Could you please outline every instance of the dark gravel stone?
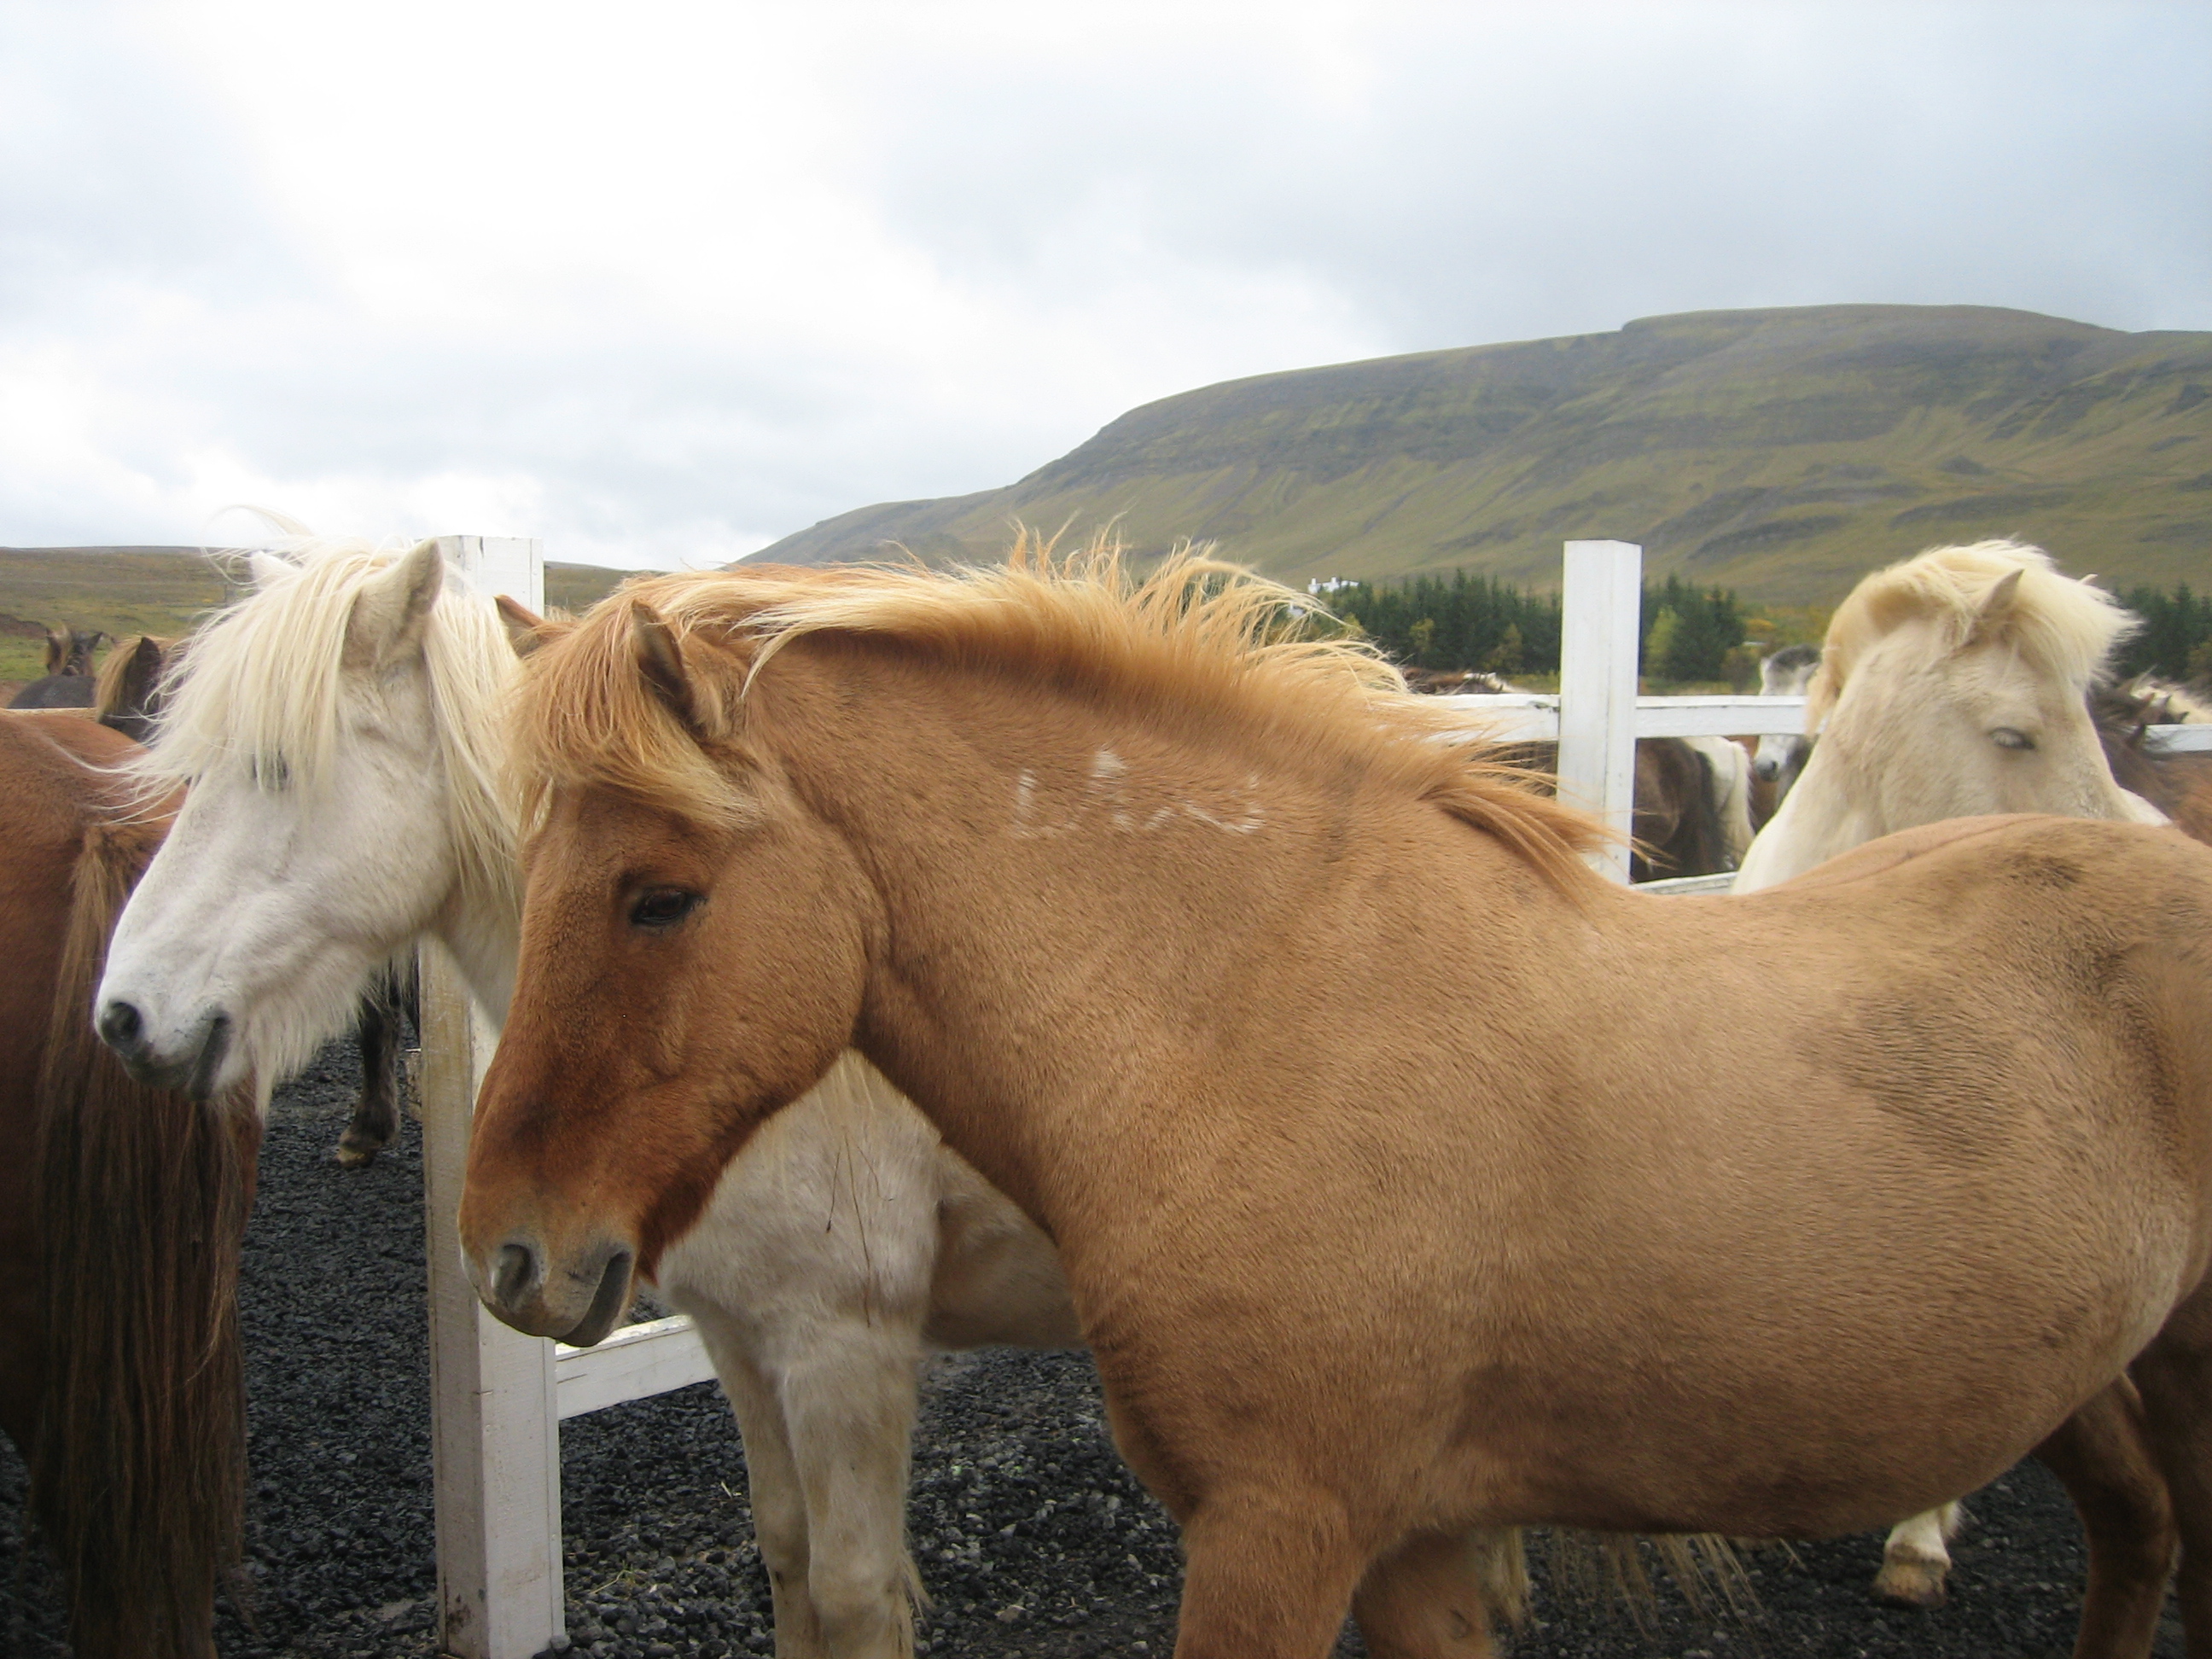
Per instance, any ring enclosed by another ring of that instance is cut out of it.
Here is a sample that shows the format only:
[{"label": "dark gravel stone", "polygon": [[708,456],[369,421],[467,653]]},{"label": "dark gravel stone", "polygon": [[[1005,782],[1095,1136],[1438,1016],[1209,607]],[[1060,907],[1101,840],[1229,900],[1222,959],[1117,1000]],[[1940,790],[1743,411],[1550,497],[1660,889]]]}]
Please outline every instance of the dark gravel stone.
[{"label": "dark gravel stone", "polygon": [[[276,1098],[244,1267],[253,1510],[240,1608],[226,1599],[217,1635],[222,1659],[426,1659],[435,1652],[419,1126],[368,1170],[346,1171],[330,1161],[358,1075],[351,1048],[335,1046]],[[924,1653],[1045,1659],[1171,1653],[1180,1563],[1174,1527],[1120,1462],[1105,1432],[1096,1375],[1086,1357],[997,1352],[947,1357],[933,1364],[926,1387],[909,1515],[914,1548],[935,1605],[921,1629]],[[2084,1566],[2079,1528],[2056,1482],[2030,1463],[1970,1503],[1974,1520],[1956,1545],[1951,1604],[1931,1613],[1878,1608],[1866,1598],[1882,1541],[1875,1535],[1757,1553],[1747,1563],[1759,1606],[1745,1616],[1700,1614],[1665,1584],[1648,1623],[1547,1589],[1540,1543],[1534,1617],[1506,1648],[1519,1659],[2057,1659],[2070,1651]],[[737,1431],[711,1383],[569,1421],[562,1434],[569,1653],[595,1659],[744,1659],[770,1652],[769,1589],[752,1541]],[[21,1535],[21,1466],[11,1449],[0,1448],[0,1656],[64,1659],[52,1577]],[[2179,1628],[2169,1617],[2157,1652],[2179,1659]]]}]

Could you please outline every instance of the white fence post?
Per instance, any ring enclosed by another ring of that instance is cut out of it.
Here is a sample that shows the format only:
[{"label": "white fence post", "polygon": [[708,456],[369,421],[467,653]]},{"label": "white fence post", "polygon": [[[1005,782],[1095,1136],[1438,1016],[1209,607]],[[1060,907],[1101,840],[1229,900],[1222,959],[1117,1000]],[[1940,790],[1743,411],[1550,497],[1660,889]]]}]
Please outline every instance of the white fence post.
[{"label": "white fence post", "polygon": [[1595,814],[1621,838],[1617,845],[1592,859],[1597,868],[1619,882],[1628,880],[1627,837],[1632,822],[1640,624],[1641,547],[1611,540],[1567,541],[1565,549],[1558,776],[1561,795]]},{"label": "white fence post", "polygon": [[[447,956],[434,945],[422,951],[422,1070],[421,1081],[430,1338],[435,1526],[442,1653],[461,1659],[527,1659],[548,1648],[564,1624],[555,1345],[501,1326],[484,1310],[466,1279],[455,1231],[473,1103],[495,1042]],[[536,540],[449,536],[440,543],[448,560],[483,594],[506,593],[535,611],[544,610],[542,545]]]}]

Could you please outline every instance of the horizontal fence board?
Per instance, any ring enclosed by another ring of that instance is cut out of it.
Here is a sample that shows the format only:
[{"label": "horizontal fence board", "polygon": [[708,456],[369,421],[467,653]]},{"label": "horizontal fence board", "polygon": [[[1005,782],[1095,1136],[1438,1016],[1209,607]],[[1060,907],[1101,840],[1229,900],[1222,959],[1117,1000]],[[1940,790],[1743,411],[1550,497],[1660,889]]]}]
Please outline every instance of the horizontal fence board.
[{"label": "horizontal fence board", "polygon": [[1729,892],[1736,877],[1731,872],[1660,879],[1635,884],[1632,891],[1658,896],[1686,896]]},{"label": "horizontal fence board", "polygon": [[[1637,703],[1636,733],[1638,738],[1723,736],[1799,735],[1803,731],[1805,698],[1746,696],[1639,697]],[[1495,696],[1458,695],[1435,699],[1477,718],[1469,723],[1509,741],[1555,741],[1558,734],[1559,697],[1541,693]]]},{"label": "horizontal fence board", "polygon": [[556,1345],[556,1371],[558,1416],[564,1419],[715,1378],[714,1369],[690,1319],[678,1316],[620,1328],[592,1348]]},{"label": "horizontal fence board", "polygon": [[2146,747],[2164,752],[2199,752],[2212,750],[2212,722],[2184,725],[2156,725],[2149,727],[2146,734]]}]

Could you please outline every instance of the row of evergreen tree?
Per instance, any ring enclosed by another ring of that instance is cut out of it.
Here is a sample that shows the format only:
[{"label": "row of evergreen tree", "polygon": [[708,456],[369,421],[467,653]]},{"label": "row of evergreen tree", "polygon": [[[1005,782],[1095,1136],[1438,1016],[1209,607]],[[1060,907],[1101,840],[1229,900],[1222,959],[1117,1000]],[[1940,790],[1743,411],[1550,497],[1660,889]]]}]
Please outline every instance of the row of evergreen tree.
[{"label": "row of evergreen tree", "polygon": [[[1448,577],[1423,575],[1395,586],[1342,582],[1318,595],[1340,618],[1357,628],[1394,659],[1407,665],[1447,671],[1477,669],[1504,675],[1556,675],[1559,665],[1562,611],[1558,592],[1525,591],[1511,584],[1460,569]],[[1743,645],[1744,620],[1735,593],[1718,587],[1701,589],[1670,575],[1662,585],[1644,585],[1642,596],[1643,674],[1668,682],[1715,681],[1729,678],[1730,655]]]},{"label": "row of evergreen tree", "polygon": [[2170,592],[2146,586],[2134,587],[2123,595],[2123,604],[2143,621],[2143,628],[2121,648],[2118,664],[2123,677],[2148,672],[2174,681],[2212,680],[2212,594],[2195,595],[2185,582]]},{"label": "row of evergreen tree", "polygon": [[[1561,601],[1556,592],[1528,592],[1497,579],[1459,570],[1448,576],[1422,575],[1395,586],[1339,581],[1317,595],[1336,615],[1402,665],[1443,671],[1483,670],[1504,675],[1554,675],[1560,666]],[[1719,587],[1699,588],[1673,576],[1643,589],[1641,673],[1651,680],[1670,683],[1742,681],[1746,672],[1745,613],[1734,592]],[[2212,594],[2195,595],[2185,582],[2171,592],[2140,586],[2123,595],[2123,601],[2145,624],[2124,648],[2117,665],[2124,677],[2147,672],[2179,681],[2212,678]]]}]

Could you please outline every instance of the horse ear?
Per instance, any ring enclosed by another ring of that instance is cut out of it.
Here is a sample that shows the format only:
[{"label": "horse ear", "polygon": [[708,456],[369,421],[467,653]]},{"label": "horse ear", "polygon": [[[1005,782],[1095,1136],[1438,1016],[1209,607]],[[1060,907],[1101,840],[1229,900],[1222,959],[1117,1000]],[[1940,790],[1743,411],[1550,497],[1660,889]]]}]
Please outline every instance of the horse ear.
[{"label": "horse ear", "polygon": [[152,635],[141,635],[124,674],[121,690],[123,709],[151,714],[155,692],[164,663],[164,653],[159,642]]},{"label": "horse ear", "polygon": [[58,674],[66,659],[67,650],[64,635],[51,629],[47,630],[45,659],[46,665],[45,672],[50,676]]},{"label": "horse ear", "polygon": [[273,554],[260,550],[249,550],[246,556],[248,571],[256,589],[265,589],[296,574],[299,568]]},{"label": "horse ear", "polygon": [[497,595],[495,603],[512,647],[519,658],[526,658],[568,630],[569,624],[539,617],[507,594]]},{"label": "horse ear", "polygon": [[641,674],[656,696],[699,738],[716,738],[726,733],[719,701],[700,686],[686,669],[679,641],[664,620],[643,600],[630,602],[631,648]]},{"label": "horse ear", "polygon": [[1966,643],[1970,645],[1989,641],[2002,636],[2026,568],[2015,568],[1993,585],[1982,604]]},{"label": "horse ear", "polygon": [[345,654],[348,660],[374,665],[389,662],[418,646],[443,582],[444,562],[435,540],[426,540],[363,584],[348,624]]}]

